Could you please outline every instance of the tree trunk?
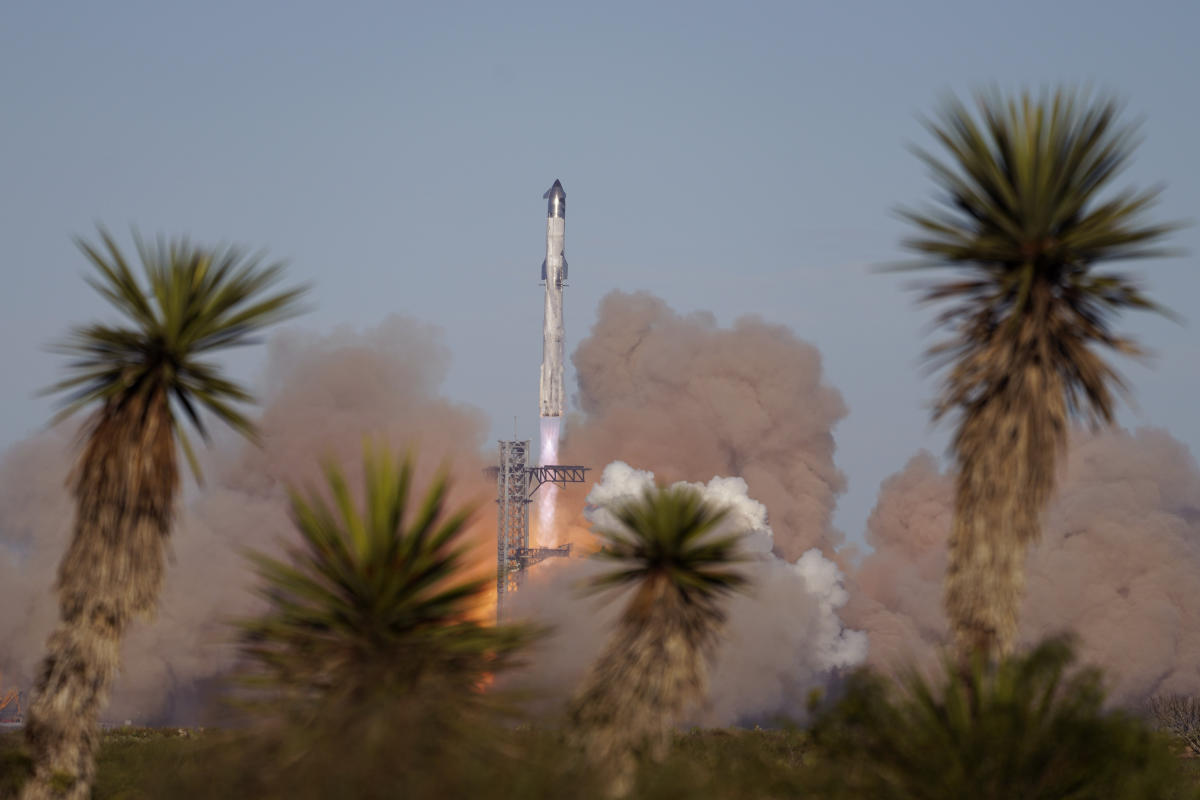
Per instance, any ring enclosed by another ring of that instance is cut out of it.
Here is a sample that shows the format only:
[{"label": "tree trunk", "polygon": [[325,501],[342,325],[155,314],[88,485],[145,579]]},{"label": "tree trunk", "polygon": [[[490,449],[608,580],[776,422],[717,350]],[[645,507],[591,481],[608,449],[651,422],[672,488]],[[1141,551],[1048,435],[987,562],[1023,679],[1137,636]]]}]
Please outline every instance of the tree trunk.
[{"label": "tree trunk", "polygon": [[1010,521],[981,509],[968,508],[957,511],[950,539],[944,596],[955,649],[960,665],[968,668],[973,658],[980,657],[993,662],[1010,654],[1016,637],[1019,609],[1024,587],[1024,563],[1027,551],[1026,537],[1018,535]]},{"label": "tree trunk", "polygon": [[141,392],[132,398],[112,401],[96,414],[71,484],[76,503],[73,537],[59,568],[57,585],[61,620],[48,641],[26,727],[27,744],[34,762],[34,774],[23,789],[22,800],[88,800],[94,777],[96,751],[100,741],[99,717],[118,669],[121,640],[132,618],[153,612],[162,582],[165,539],[169,533],[178,478],[169,406],[163,393]]},{"label": "tree trunk", "polygon": [[571,703],[572,736],[587,760],[607,774],[607,794],[615,798],[627,795],[633,786],[637,753],[642,752],[658,762],[667,756],[672,731],[692,704],[705,698],[708,684],[708,660],[724,617],[709,603],[687,603],[665,576],[654,576],[635,591],[603,653],[591,667]]},{"label": "tree trunk", "polygon": [[993,393],[966,410],[954,443],[959,469],[956,480],[955,515],[949,546],[944,598],[958,660],[965,669],[977,656],[992,662],[1011,654],[1016,637],[1028,546],[1040,536],[1041,517],[1054,488],[1058,456],[1065,444],[1067,416],[1063,386],[1058,376],[1043,369],[1042,347],[1017,341],[1018,357],[1004,360],[1011,365]]}]

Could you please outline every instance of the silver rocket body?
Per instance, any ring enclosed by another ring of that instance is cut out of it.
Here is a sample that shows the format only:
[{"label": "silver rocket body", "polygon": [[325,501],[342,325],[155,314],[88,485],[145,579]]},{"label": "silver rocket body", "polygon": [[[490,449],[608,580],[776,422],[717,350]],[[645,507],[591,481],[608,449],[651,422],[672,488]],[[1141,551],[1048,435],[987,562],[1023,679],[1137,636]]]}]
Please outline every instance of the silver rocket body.
[{"label": "silver rocket body", "polygon": [[546,253],[542,268],[542,279],[545,284],[545,300],[543,342],[543,355],[540,380],[540,417],[562,417],[564,410],[564,346],[563,289],[567,275],[567,264],[564,252],[565,226],[565,192],[557,179],[543,197],[547,200]]}]

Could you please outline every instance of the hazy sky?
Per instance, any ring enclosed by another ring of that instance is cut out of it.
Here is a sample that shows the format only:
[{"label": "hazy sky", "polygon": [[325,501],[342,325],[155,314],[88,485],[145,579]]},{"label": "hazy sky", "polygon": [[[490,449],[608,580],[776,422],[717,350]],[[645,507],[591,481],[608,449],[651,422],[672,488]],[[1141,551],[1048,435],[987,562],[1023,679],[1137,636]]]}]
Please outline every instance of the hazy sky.
[{"label": "hazy sky", "polygon": [[[930,197],[930,183],[905,143],[925,140],[915,114],[933,109],[941,93],[996,82],[1006,88],[1084,81],[1118,93],[1144,122],[1144,144],[1125,182],[1168,184],[1159,216],[1194,219],[1200,206],[1199,2],[916,2],[866,3],[194,3],[8,3],[0,13],[0,234],[4,288],[0,301],[0,448],[34,432],[51,414],[50,402],[33,394],[55,378],[59,364],[42,346],[103,307],[79,277],[85,265],[68,238],[102,220],[124,236],[129,227],[260,246],[292,261],[294,278],[316,284],[309,327],[368,326],[397,311],[439,323],[454,356],[446,391],[489,412],[495,437],[534,433],[541,334],[544,191],[557,176],[568,192],[566,322],[569,353],[591,327],[599,298],[614,288],[653,291],[679,310],[711,309],[724,324],[749,312],[786,325],[822,350],[829,381],[844,394],[851,413],[836,429],[839,463],[850,478],[837,520],[852,538],[859,537],[880,482],[922,446],[943,452],[947,432],[929,427],[926,404],[934,385],[917,371],[924,320],[896,278],[873,274],[868,265],[898,258],[902,228],[891,209]],[[1158,354],[1152,368],[1123,364],[1139,403],[1122,422],[1166,427],[1196,451],[1200,437],[1195,408],[1200,376],[1198,230],[1194,227],[1175,237],[1193,256],[1131,267],[1145,273],[1153,294],[1192,320],[1183,327],[1155,317],[1131,318],[1127,326]],[[251,379],[262,362],[262,350],[233,359],[237,373]]]}]

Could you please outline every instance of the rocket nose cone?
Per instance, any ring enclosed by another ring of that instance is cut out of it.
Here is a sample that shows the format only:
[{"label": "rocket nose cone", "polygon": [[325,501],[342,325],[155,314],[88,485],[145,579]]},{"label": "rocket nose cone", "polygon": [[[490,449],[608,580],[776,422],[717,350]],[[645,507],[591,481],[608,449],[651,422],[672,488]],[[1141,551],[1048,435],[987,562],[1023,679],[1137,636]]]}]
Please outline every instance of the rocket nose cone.
[{"label": "rocket nose cone", "polygon": [[548,200],[548,217],[565,217],[565,192],[560,181],[556,179],[553,185],[546,192],[542,197]]}]

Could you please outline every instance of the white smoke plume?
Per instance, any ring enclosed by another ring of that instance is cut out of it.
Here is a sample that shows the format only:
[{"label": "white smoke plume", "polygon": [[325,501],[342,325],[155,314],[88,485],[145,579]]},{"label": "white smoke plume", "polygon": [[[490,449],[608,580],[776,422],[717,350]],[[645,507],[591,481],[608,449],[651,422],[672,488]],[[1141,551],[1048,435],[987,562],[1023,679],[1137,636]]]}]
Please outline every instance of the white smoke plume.
[{"label": "white smoke plume", "polygon": [[[743,546],[749,560],[743,567],[752,584],[749,594],[730,597],[727,633],[715,657],[710,697],[693,721],[706,726],[765,720],[779,714],[802,718],[807,691],[828,682],[833,671],[860,664],[866,657],[866,635],[844,628],[836,612],[848,599],[837,565],[812,548],[791,564],[773,555],[774,535],[767,521],[767,508],[747,495],[747,483],[739,477],[713,477],[707,484],[686,483],[714,503],[730,509],[727,529],[747,531]],[[531,575],[513,601],[514,614],[552,625],[556,633],[540,647],[520,683],[548,690],[555,702],[564,698],[599,652],[625,596],[585,598],[577,591],[581,581],[605,568],[591,561],[572,560]],[[617,461],[605,467],[601,479],[587,495],[586,519],[595,527],[618,525],[608,508],[638,496],[655,482],[653,474]]]}]

